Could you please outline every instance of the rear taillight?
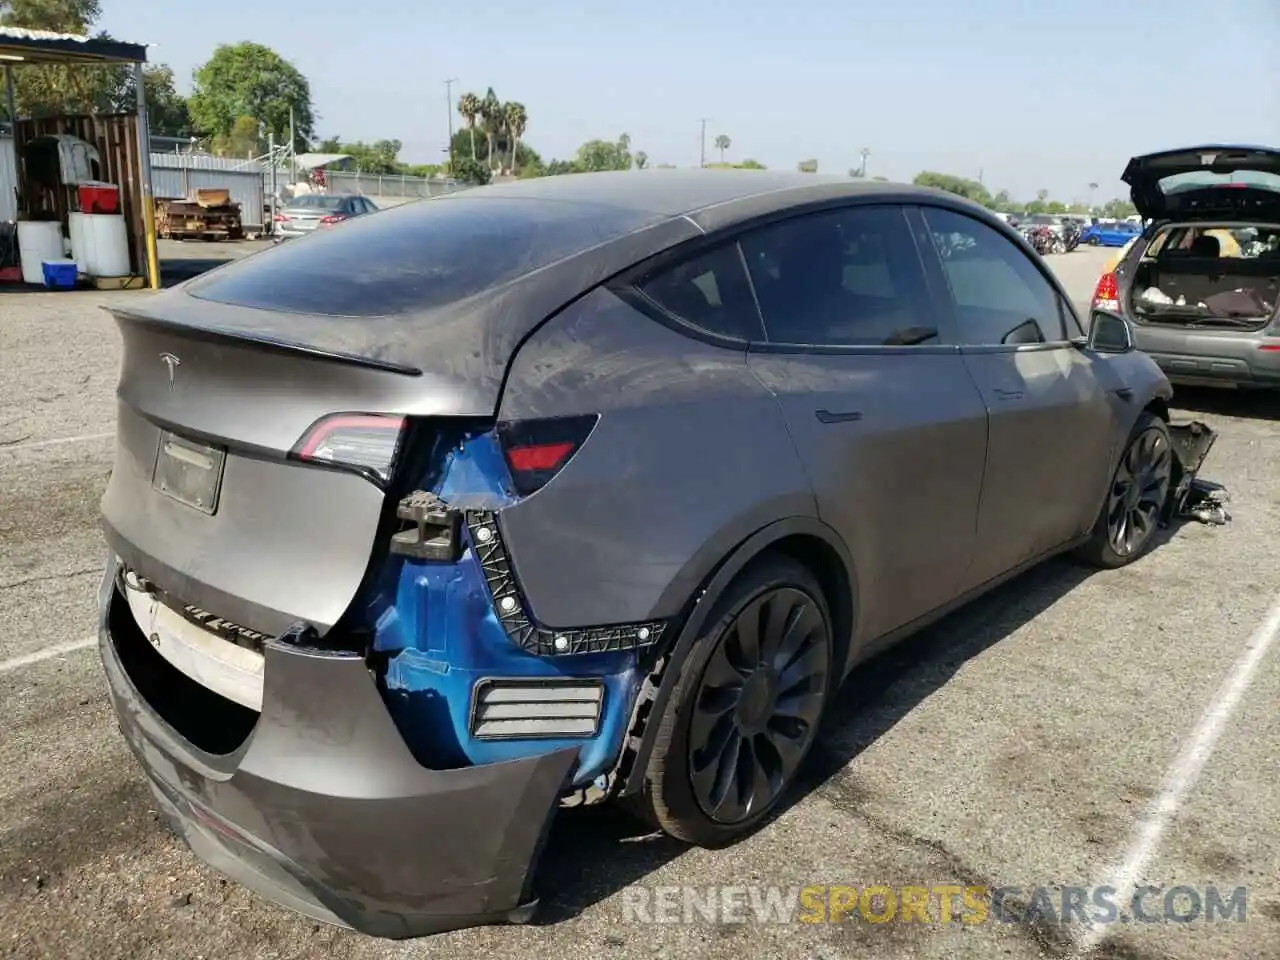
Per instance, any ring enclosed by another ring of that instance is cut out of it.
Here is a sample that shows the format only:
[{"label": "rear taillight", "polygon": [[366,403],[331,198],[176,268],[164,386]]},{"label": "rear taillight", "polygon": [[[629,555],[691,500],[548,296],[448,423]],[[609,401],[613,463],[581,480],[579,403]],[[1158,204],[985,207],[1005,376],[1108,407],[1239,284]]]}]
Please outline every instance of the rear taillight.
[{"label": "rear taillight", "polygon": [[327,215],[319,221],[321,225],[332,225],[342,221],[345,217],[342,215]]},{"label": "rear taillight", "polygon": [[1259,345],[1258,349],[1265,352],[1280,352],[1280,342],[1276,342],[1274,343],[1264,343]]},{"label": "rear taillight", "polygon": [[289,218],[283,214],[277,214],[273,217],[274,222],[283,222]]},{"label": "rear taillight", "polygon": [[291,456],[304,462],[354,470],[384,484],[389,478],[400,446],[405,421],[403,417],[374,414],[336,414],[321,419],[308,430],[292,451]]},{"label": "rear taillight", "polygon": [[1095,289],[1091,304],[1091,309],[1099,309],[1116,312],[1120,310],[1120,298],[1116,276],[1114,272],[1107,272],[1100,277]]},{"label": "rear taillight", "polygon": [[503,422],[498,425],[497,432],[515,489],[520,495],[529,495],[542,487],[561,471],[585,442],[598,420],[598,415],[594,415]]}]

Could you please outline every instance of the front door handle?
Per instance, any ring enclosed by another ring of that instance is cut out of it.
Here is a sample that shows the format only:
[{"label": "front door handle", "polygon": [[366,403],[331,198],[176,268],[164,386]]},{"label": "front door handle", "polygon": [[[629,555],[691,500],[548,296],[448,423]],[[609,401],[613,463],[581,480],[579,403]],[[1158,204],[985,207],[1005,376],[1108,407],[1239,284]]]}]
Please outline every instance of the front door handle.
[{"label": "front door handle", "polygon": [[1131,388],[1125,387],[1123,388],[1119,388],[1114,391],[1118,397],[1126,401],[1131,401],[1134,396],[1134,390]]},{"label": "front door handle", "polygon": [[1021,399],[1024,395],[1023,391],[1019,390],[1007,390],[996,388],[994,392],[997,398],[1001,400],[1016,400]]},{"label": "front door handle", "polygon": [[859,421],[862,417],[861,411],[850,411],[834,412],[824,409],[815,410],[815,417],[823,424],[833,424]]}]

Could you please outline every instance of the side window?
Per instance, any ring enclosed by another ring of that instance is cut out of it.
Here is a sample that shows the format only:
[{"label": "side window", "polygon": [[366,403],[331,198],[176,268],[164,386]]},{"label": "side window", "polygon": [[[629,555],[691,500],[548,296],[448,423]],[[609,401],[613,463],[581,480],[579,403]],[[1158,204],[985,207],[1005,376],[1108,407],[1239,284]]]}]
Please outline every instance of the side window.
[{"label": "side window", "polygon": [[673,265],[666,265],[638,281],[635,286],[640,293],[663,311],[702,331],[739,340],[759,339],[757,314],[736,244],[728,243]]},{"label": "side window", "polygon": [[924,208],[924,216],[934,239],[952,295],[956,316],[956,336],[962,345],[1002,345],[1062,341],[1066,338],[1059,294],[1027,255],[1010,240],[976,219],[941,208]]},{"label": "side window", "polygon": [[923,272],[916,247],[901,208],[887,205],[857,207],[797,217],[753,231],[740,240],[771,343],[830,346],[909,345],[938,342],[938,332],[930,315]]}]

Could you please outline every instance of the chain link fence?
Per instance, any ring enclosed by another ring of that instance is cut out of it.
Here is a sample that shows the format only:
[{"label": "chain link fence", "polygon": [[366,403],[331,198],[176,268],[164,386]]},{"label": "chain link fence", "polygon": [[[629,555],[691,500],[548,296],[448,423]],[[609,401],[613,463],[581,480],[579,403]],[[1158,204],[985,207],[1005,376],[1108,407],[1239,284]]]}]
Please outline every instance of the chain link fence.
[{"label": "chain link fence", "polygon": [[325,170],[326,189],[333,193],[355,193],[375,199],[414,199],[431,197],[467,189],[469,185],[455,181],[440,179],[432,179],[393,174],[375,174]]}]

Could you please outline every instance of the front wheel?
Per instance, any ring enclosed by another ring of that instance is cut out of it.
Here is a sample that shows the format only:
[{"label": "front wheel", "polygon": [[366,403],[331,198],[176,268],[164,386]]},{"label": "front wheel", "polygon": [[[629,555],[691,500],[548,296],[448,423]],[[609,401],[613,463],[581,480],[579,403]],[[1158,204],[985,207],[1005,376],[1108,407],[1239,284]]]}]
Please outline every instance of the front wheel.
[{"label": "front wheel", "polygon": [[680,672],[658,729],[643,788],[633,805],[642,816],[675,838],[704,847],[724,846],[751,832],[777,807],[812,745],[828,700],[834,670],[831,618],[820,584],[806,567],[788,557],[770,556],[751,564],[726,591]]},{"label": "front wheel", "polygon": [[1089,539],[1078,551],[1078,557],[1092,565],[1112,570],[1131,563],[1146,552],[1159,525],[1172,483],[1173,455],[1168,426],[1162,418],[1145,411],[1139,418],[1115,469],[1106,499]]}]

